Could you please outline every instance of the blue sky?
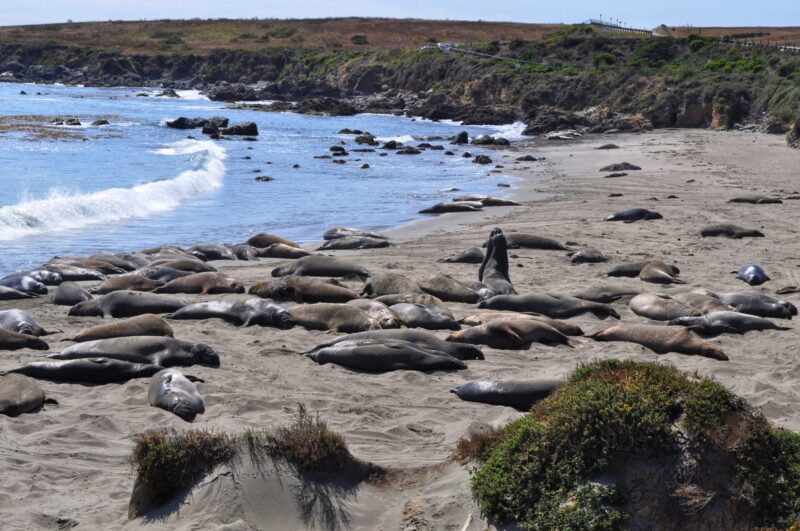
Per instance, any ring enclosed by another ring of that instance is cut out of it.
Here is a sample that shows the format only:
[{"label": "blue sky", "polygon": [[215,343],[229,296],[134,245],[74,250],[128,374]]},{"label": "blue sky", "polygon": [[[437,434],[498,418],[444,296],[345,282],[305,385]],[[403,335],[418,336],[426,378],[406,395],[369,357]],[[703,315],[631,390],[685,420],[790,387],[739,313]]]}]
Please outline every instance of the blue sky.
[{"label": "blue sky", "polygon": [[663,1],[641,0],[603,1],[555,0],[497,0],[491,3],[484,0],[406,0],[398,1],[374,0],[250,0],[0,0],[0,25],[34,24],[39,23],[120,19],[199,18],[297,18],[345,16],[374,16],[466,20],[498,20],[524,22],[576,22],[598,17],[619,19],[632,26],[653,27],[659,24],[707,26],[796,26],[800,25],[800,0],[729,0],[725,1],[681,0]]}]

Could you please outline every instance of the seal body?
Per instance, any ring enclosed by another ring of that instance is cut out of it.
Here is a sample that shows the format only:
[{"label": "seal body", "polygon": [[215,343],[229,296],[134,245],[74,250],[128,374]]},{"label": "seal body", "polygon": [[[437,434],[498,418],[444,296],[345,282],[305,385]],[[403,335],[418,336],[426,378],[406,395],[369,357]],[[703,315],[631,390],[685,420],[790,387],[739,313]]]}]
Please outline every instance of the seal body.
[{"label": "seal body", "polygon": [[8,372],[22,374],[34,378],[62,382],[82,382],[103,384],[127,381],[131,379],[150,377],[164,368],[157,365],[135,363],[107,358],[93,358],[62,361],[51,361],[33,362]]},{"label": "seal body", "polygon": [[26,299],[35,297],[35,295],[12,288],[5,286],[0,286],[0,301],[9,300],[15,300]]},{"label": "seal body", "polygon": [[629,296],[634,296],[640,293],[639,289],[622,286],[613,286],[606,285],[589,288],[573,295],[580,299],[601,303],[608,304]]},{"label": "seal body", "polygon": [[341,277],[353,274],[362,277],[367,277],[371,276],[370,272],[365,268],[357,264],[338,258],[320,255],[309,255],[278,267],[272,270],[272,276],[277,277],[289,275],[308,276],[335,277]]},{"label": "seal body", "polygon": [[692,317],[701,315],[702,311],[682,303],[665,294],[653,293],[642,293],[632,298],[628,305],[635,314],[655,320],[662,321],[666,321],[682,317]]},{"label": "seal body", "polygon": [[478,326],[495,321],[522,320],[531,320],[543,322],[554,328],[563,334],[570,336],[579,336],[583,335],[583,331],[580,327],[569,322],[557,320],[540,314],[508,311],[483,311],[468,316],[458,321],[468,326]]},{"label": "seal body", "polygon": [[494,228],[487,242],[487,251],[483,261],[479,267],[477,291],[479,298],[485,299],[495,295],[516,293],[510,279],[508,255],[508,240],[500,228]]},{"label": "seal body", "polygon": [[447,341],[487,345],[493,348],[502,349],[526,349],[534,342],[548,344],[557,344],[570,345],[569,337],[542,321],[524,320],[495,320],[489,323],[454,332],[448,337]]},{"label": "seal body", "polygon": [[37,295],[48,294],[48,289],[44,284],[25,274],[21,273],[17,273],[6,276],[0,279],[0,286],[3,286],[15,289],[15,290]]},{"label": "seal body", "polygon": [[264,248],[277,243],[287,245],[292,247],[299,248],[300,246],[294,242],[275,235],[265,233],[261,233],[254,236],[247,240],[247,244],[257,248]]},{"label": "seal body", "polygon": [[376,238],[365,236],[346,236],[348,237],[339,238],[326,241],[318,250],[336,250],[361,249],[382,248],[391,246],[391,244],[386,238]]},{"label": "seal body", "polygon": [[726,237],[736,239],[740,239],[746,237],[764,237],[765,235],[760,231],[753,229],[747,229],[731,224],[719,224],[707,226],[701,229],[701,236],[706,237]]},{"label": "seal body", "polygon": [[323,235],[324,240],[330,240],[341,239],[349,237],[365,237],[379,239],[387,239],[386,236],[372,232],[354,228],[342,227],[338,227],[327,230]]},{"label": "seal body", "polygon": [[423,330],[411,329],[396,329],[392,330],[378,330],[356,333],[340,337],[318,346],[313,350],[337,344],[343,341],[368,339],[381,341],[398,340],[414,343],[426,349],[444,353],[461,360],[485,359],[483,353],[479,348],[469,344],[449,342],[440,339],[431,333]]},{"label": "seal body", "polygon": [[387,272],[381,272],[370,277],[365,283],[360,292],[361,296],[369,297],[373,298],[404,293],[420,293],[421,289],[418,283],[399,273]]},{"label": "seal body", "polygon": [[479,296],[477,292],[460,282],[447,275],[442,274],[438,274],[419,282],[420,289],[445,301],[461,302],[470,304],[475,303],[479,300]]},{"label": "seal body", "polygon": [[552,318],[560,319],[569,318],[589,312],[602,319],[609,317],[619,319],[619,314],[609,306],[564,295],[538,294],[529,294],[525,295],[497,295],[479,303],[479,308],[520,312],[533,312],[542,314]]},{"label": "seal body", "polygon": [[521,411],[529,411],[535,403],[549,396],[560,387],[561,382],[553,380],[531,381],[510,381],[479,380],[466,383],[452,390],[462,400],[502,406],[509,406]]},{"label": "seal body", "polygon": [[770,278],[766,273],[762,267],[757,264],[749,264],[742,267],[737,273],[737,278],[747,283],[747,284],[755,286],[760,285],[770,280]]},{"label": "seal body", "polygon": [[760,317],[742,313],[730,311],[715,311],[696,317],[681,317],[670,321],[669,325],[685,326],[694,329],[700,330],[704,333],[709,334],[736,333],[740,334],[754,330],[758,331],[765,330],[785,330],[785,327],[781,327],[767,319]]},{"label": "seal body", "polygon": [[574,264],[589,263],[598,263],[607,261],[607,258],[599,250],[592,248],[587,248],[570,255],[570,262]]},{"label": "seal body", "polygon": [[189,252],[194,255],[200,255],[206,260],[237,260],[237,257],[232,250],[223,245],[215,244],[203,244],[199,245],[196,245],[190,248]]},{"label": "seal body", "polygon": [[148,399],[151,406],[158,407],[174,414],[189,422],[193,422],[197,415],[205,412],[204,402],[195,385],[176,369],[164,369],[151,377],[148,392]]},{"label": "seal body", "polygon": [[0,414],[4,414],[8,416],[17,416],[21,414],[34,412],[40,410],[45,400],[45,394],[37,382],[29,377],[19,374],[12,374],[0,376]]},{"label": "seal body", "polygon": [[702,340],[687,328],[655,325],[627,325],[620,324],[597,332],[589,336],[598,341],[615,341],[636,343],[646,347],[659,354],[673,352],[692,355],[698,355],[724,361],[729,359],[717,344]]},{"label": "seal body", "polygon": [[351,333],[379,329],[380,325],[362,310],[351,305],[345,304],[318,303],[314,304],[306,304],[294,306],[289,309],[295,323],[309,330],[328,330],[346,333]]},{"label": "seal body", "polygon": [[193,258],[171,258],[167,259],[159,259],[151,262],[150,267],[155,267],[164,266],[183,271],[193,273],[216,272],[216,269],[200,260]]},{"label": "seal body", "polygon": [[672,268],[662,261],[652,261],[642,268],[639,274],[640,280],[647,282],[661,284],[670,284],[674,283],[683,284],[684,282],[678,279]]},{"label": "seal body", "polygon": [[384,372],[396,370],[418,370],[422,371],[455,370],[467,368],[465,363],[445,353],[425,348],[417,344],[400,340],[350,339],[339,342],[333,345],[308,352],[306,356],[321,364],[333,363],[353,369],[375,372]]},{"label": "seal body", "polygon": [[663,219],[663,217],[660,213],[642,208],[632,208],[615,213],[608,216],[604,221],[621,221],[629,223],[637,221],[646,220]]},{"label": "seal body", "polygon": [[82,330],[66,340],[77,342],[95,341],[95,340],[135,336],[162,336],[173,337],[173,330],[164,320],[154,314],[143,314],[143,315],[92,327]]},{"label": "seal body", "polygon": [[455,330],[459,330],[460,326],[452,317],[438,313],[425,306],[420,304],[401,303],[390,306],[390,309],[404,325],[410,328],[422,328],[434,330],[444,329]]},{"label": "seal body", "polygon": [[256,248],[257,256],[261,258],[270,258],[295,259],[310,255],[310,253],[300,248],[280,243],[276,243],[264,248]]},{"label": "seal body", "polygon": [[218,294],[221,293],[244,293],[245,288],[241,282],[220,273],[210,272],[198,273],[175,279],[154,290],[154,293]]},{"label": "seal body", "polygon": [[37,323],[31,314],[26,311],[15,309],[0,311],[0,328],[21,334],[24,334],[38,337],[49,333]]},{"label": "seal body", "polygon": [[256,284],[249,289],[249,293],[261,297],[280,301],[287,300],[298,302],[306,302],[313,303],[318,302],[341,303],[360,298],[358,294],[351,290],[313,277],[305,277],[293,275],[287,275],[273,280]]},{"label": "seal body", "polygon": [[708,290],[695,290],[698,292],[715,297],[738,312],[764,317],[769,317],[790,319],[799,312],[797,308],[789,302],[784,300],[778,300],[761,293],[731,292],[712,292]]},{"label": "seal body", "polygon": [[50,354],[48,358],[58,360],[72,360],[94,358],[100,357],[133,363],[158,365],[162,367],[189,366],[197,364],[212,367],[219,367],[220,363],[219,355],[209,345],[178,340],[170,337],[144,336],[131,336],[118,338],[104,339],[84,342],[69,347],[58,353]]},{"label": "seal body", "polygon": [[35,336],[23,334],[1,328],[0,329],[0,350],[16,350],[25,348],[29,348],[37,350],[47,350],[49,347],[47,343]]},{"label": "seal body", "polygon": [[[522,233],[509,233],[506,237],[508,248],[523,248],[541,250],[569,250],[566,246],[553,239],[537,235]],[[484,246],[488,247],[488,241]]]},{"label": "seal body", "polygon": [[346,303],[362,310],[379,324],[382,329],[399,328],[401,324],[389,307],[379,301],[366,299],[353,299]]},{"label": "seal body", "polygon": [[173,312],[185,306],[185,302],[166,296],[145,292],[125,291],[113,292],[96,299],[86,301],[74,306],[69,310],[68,315],[73,316],[102,316],[106,318],[113,317],[130,317],[150,313],[156,314]]},{"label": "seal body", "polygon": [[[608,276],[617,277],[638,277],[643,268],[653,261],[644,261],[642,262],[635,262],[620,264],[611,268],[607,273]],[[673,275],[676,276],[680,274],[680,270],[674,265],[670,265],[669,267]]]},{"label": "seal body", "polygon": [[138,275],[121,275],[107,279],[99,285],[91,289],[91,293],[102,295],[121,290],[142,291],[151,291],[165,284],[165,282],[158,280],[152,280],[146,277]]},{"label": "seal body", "polygon": [[276,327],[283,329],[288,329],[294,326],[294,322],[290,312],[285,308],[269,301],[257,299],[251,299],[246,301],[229,302],[225,301],[215,301],[192,304],[186,306],[171,314],[167,315],[167,318],[176,320],[220,318],[238,326],[250,326],[255,325]]},{"label": "seal body", "polygon": [[93,297],[89,292],[74,282],[67,281],[60,284],[56,290],[52,298],[52,303],[58,305],[64,305],[73,306],[85,301],[93,299]]},{"label": "seal body", "polygon": [[454,257],[440,260],[441,262],[448,263],[462,263],[479,264],[483,262],[484,258],[484,253],[479,247],[470,247]]}]

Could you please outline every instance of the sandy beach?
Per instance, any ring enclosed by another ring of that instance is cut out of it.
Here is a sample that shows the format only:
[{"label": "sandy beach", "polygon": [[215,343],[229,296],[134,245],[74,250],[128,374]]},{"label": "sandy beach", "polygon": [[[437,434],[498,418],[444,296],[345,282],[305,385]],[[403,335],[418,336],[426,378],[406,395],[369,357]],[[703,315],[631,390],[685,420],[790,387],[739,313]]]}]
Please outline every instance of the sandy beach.
[{"label": "sandy beach", "polygon": [[[800,153],[787,147],[783,136],[753,133],[663,129],[647,133],[585,137],[573,142],[522,142],[491,153],[505,174],[519,177],[511,196],[523,206],[486,208],[480,213],[445,214],[387,231],[395,246],[380,249],[330,252],[360,263],[373,272],[392,271],[418,280],[442,271],[464,282],[477,280],[478,265],[437,262],[472,246],[480,246],[494,227],[550,237],[576,249],[595,247],[610,259],[605,263],[572,265],[565,251],[510,249],[511,279],[518,293],[572,294],[595,285],[622,285],[650,292],[675,293],[696,289],[756,291],[774,296],[781,287],[800,285],[797,201],[769,204],[727,203],[730,198],[743,195],[785,196],[800,191],[797,170]],[[730,359],[726,361],[671,353],[662,356],[632,343],[604,343],[578,336],[576,348],[534,345],[527,351],[484,349],[486,360],[467,362],[469,369],[450,372],[395,371],[382,374],[357,373],[335,365],[319,365],[299,354],[337,334],[302,329],[241,328],[216,320],[171,322],[176,338],[207,343],[221,353],[221,368],[193,367],[183,370],[206,380],[198,386],[207,408],[191,427],[234,433],[288,423],[298,404],[303,404],[344,437],[355,457],[395,470],[393,480],[344,493],[338,503],[347,514],[336,526],[355,529],[487,529],[469,493],[469,471],[449,459],[459,438],[482,425],[499,425],[521,414],[513,409],[461,401],[449,390],[473,379],[561,379],[583,362],[609,357],[666,362],[686,371],[711,376],[758,408],[778,426],[800,431],[800,363],[795,352],[800,336],[796,328],[714,337]],[[177,510],[155,520],[128,520],[127,510],[134,479],[128,460],[135,434],[166,427],[181,431],[191,426],[173,414],[147,405],[147,379],[97,386],[40,382],[48,397],[59,401],[38,413],[12,418],[0,415],[0,500],[2,529],[106,529],[146,527],[150,529],[292,529],[317,525],[324,520],[303,518],[290,493],[292,480],[282,489],[266,489],[254,479],[222,466],[206,478]],[[46,338],[53,352],[70,345],[62,340],[79,330],[102,322],[101,318],[67,317],[67,307],[51,305],[47,296],[36,299],[0,302],[0,309],[20,308],[31,312],[45,329],[62,331]],[[679,265],[685,285],[661,286],[630,278],[608,278],[604,273],[616,263],[659,259]],[[262,259],[258,263],[214,262],[215,267],[250,286],[270,278],[270,270],[284,260]],[[700,229],[707,224],[728,222],[763,231],[765,238],[701,238]],[[659,211],[664,219],[624,224],[601,221],[609,214],[635,206]],[[773,279],[760,287],[749,287],[730,273],[751,262],[760,263]],[[0,373],[39,358],[39,351],[20,350],[0,356]],[[643,168],[618,178],[606,178],[600,167],[625,161]],[[588,314],[570,320],[589,333],[613,324]],[[647,323],[631,311],[625,299],[612,304],[625,323]],[[247,295],[179,296],[188,302],[253,298]],[[447,303],[459,319],[477,311],[473,304]],[[527,153],[544,160],[516,163],[515,159]],[[620,149],[595,149],[611,141]],[[347,281],[346,285],[358,292],[362,283]],[[799,305],[800,294],[782,297]],[[352,225],[358,225],[356,204]]]}]

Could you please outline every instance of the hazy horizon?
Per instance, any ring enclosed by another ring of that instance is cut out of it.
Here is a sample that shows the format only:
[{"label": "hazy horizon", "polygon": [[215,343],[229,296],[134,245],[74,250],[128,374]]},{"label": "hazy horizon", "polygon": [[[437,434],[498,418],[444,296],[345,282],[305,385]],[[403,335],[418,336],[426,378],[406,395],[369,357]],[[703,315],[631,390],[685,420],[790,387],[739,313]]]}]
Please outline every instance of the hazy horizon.
[{"label": "hazy horizon", "polygon": [[168,2],[149,0],[48,0],[45,10],[38,8],[28,0],[5,0],[0,17],[0,26],[55,23],[118,20],[216,18],[238,19],[261,18],[283,19],[361,17],[475,20],[533,23],[576,23],[592,18],[617,21],[629,26],[651,28],[663,23],[669,25],[752,27],[757,26],[800,26],[800,13],[795,2],[784,0],[763,2],[758,6],[743,0],[700,2],[676,0],[667,5],[642,3],[631,0],[594,2],[566,0],[557,3],[519,0],[500,1],[490,5],[472,0],[463,0],[455,7],[451,1],[433,0],[409,0],[401,5],[395,5],[355,0],[342,0],[335,4],[321,0],[298,0],[292,3],[268,1],[257,4],[243,0],[230,0],[223,5],[211,0],[176,1]]}]

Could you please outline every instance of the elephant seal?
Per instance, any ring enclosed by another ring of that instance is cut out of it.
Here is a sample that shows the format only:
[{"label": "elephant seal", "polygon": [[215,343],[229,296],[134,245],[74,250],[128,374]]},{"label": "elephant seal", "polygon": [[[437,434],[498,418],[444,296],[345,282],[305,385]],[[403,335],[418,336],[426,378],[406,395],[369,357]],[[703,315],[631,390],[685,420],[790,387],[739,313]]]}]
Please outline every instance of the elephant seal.
[{"label": "elephant seal", "polygon": [[49,345],[44,341],[35,336],[25,334],[21,334],[16,332],[0,328],[0,350],[16,350],[26,348],[38,350],[45,350],[49,349]]},{"label": "elephant seal", "polygon": [[36,381],[26,376],[19,374],[7,374],[0,377],[0,414],[14,417],[26,413],[30,413],[39,411],[45,402],[45,393]]},{"label": "elephant seal", "polygon": [[696,355],[724,361],[729,359],[723,352],[719,345],[701,339],[685,327],[675,327],[656,325],[636,325],[620,324],[602,330],[588,336],[598,341],[613,341],[637,343],[659,354],[674,352],[683,354]]},{"label": "elephant seal", "polygon": [[158,407],[174,414],[188,422],[193,422],[197,415],[205,412],[204,402],[195,385],[178,370],[170,368],[161,370],[151,377],[148,389],[148,399],[151,406]]},{"label": "elephant seal", "polygon": [[301,258],[305,256],[309,256],[311,253],[300,248],[280,243],[276,243],[264,248],[256,248],[258,257],[263,258],[270,258],[293,259]]},{"label": "elephant seal", "polygon": [[3,286],[27,293],[39,295],[48,294],[48,289],[44,284],[27,275],[21,273],[17,273],[6,276],[0,279],[0,286]]},{"label": "elephant seal", "polygon": [[462,283],[445,274],[438,274],[423,280],[419,284],[420,288],[424,291],[445,301],[461,302],[470,304],[475,303],[480,299],[478,293]]},{"label": "elephant seal", "polygon": [[384,372],[398,370],[438,371],[439,370],[456,370],[468,368],[465,363],[443,352],[424,347],[416,343],[399,340],[369,339],[348,339],[329,346],[310,351],[305,355],[320,364],[332,363],[353,369],[372,372]]},{"label": "elephant seal", "polygon": [[[570,249],[557,241],[546,237],[524,233],[509,233],[506,237],[507,247],[512,249],[521,248],[540,250],[558,250],[569,251]],[[483,247],[488,247],[489,240],[483,243]]]},{"label": "elephant seal", "polygon": [[522,312],[533,312],[542,314],[552,318],[560,319],[572,317],[589,312],[601,319],[609,317],[620,319],[619,314],[609,306],[564,295],[538,294],[530,294],[526,295],[498,295],[480,302],[478,308]]},{"label": "elephant seal", "polygon": [[628,223],[644,220],[664,219],[660,213],[642,208],[633,208],[617,212],[606,217],[604,221],[622,221]]},{"label": "elephant seal", "polygon": [[477,291],[479,298],[484,299],[497,295],[506,294],[516,294],[510,279],[506,237],[500,228],[494,228],[487,242],[487,252],[479,269]]},{"label": "elephant seal", "polygon": [[274,235],[265,233],[261,233],[249,238],[246,243],[257,248],[264,248],[274,244],[282,244],[297,248],[301,247],[296,242]]},{"label": "elephant seal", "polygon": [[667,324],[688,327],[706,334],[736,333],[740,334],[754,330],[758,331],[767,330],[787,330],[791,328],[779,326],[768,319],[760,317],[732,311],[719,311],[708,313],[698,317],[681,317],[672,320]]},{"label": "elephant seal", "polygon": [[663,321],[667,321],[681,317],[691,316],[692,317],[701,315],[701,311],[697,309],[684,304],[665,294],[655,293],[642,293],[630,299],[629,306],[635,314],[655,320]]},{"label": "elephant seal", "polygon": [[604,285],[589,288],[575,294],[572,296],[585,300],[601,303],[611,303],[629,296],[634,296],[640,293],[639,289],[620,286],[615,286]]},{"label": "elephant seal", "polygon": [[0,328],[21,334],[37,337],[50,334],[38,324],[30,313],[17,309],[6,310],[0,311]]},{"label": "elephant seal", "polygon": [[289,275],[308,276],[337,277],[341,277],[353,274],[363,278],[371,276],[371,273],[365,268],[357,264],[338,258],[321,255],[310,255],[298,259],[294,261],[277,267],[272,270],[272,276],[277,277]]},{"label": "elephant seal", "polygon": [[245,288],[241,282],[220,273],[208,272],[203,273],[198,273],[183,277],[177,278],[154,290],[153,293],[162,294],[162,293],[171,294],[183,293],[188,294],[211,294],[234,293],[245,293]]},{"label": "elephant seal", "polygon": [[31,278],[48,286],[54,285],[55,286],[59,285],[65,280],[60,273],[42,269],[37,269],[24,272],[23,274]]},{"label": "elephant seal", "polygon": [[231,250],[234,255],[235,255],[236,259],[244,261],[258,261],[258,249],[254,247],[247,244],[236,244],[234,245],[226,245],[227,248]]},{"label": "elephant seal", "polygon": [[216,272],[216,269],[200,260],[193,258],[183,258],[179,259],[159,259],[151,262],[150,267],[155,267],[164,266],[186,272],[195,273]]},{"label": "elephant seal", "polygon": [[360,249],[383,248],[393,245],[387,239],[383,238],[375,238],[364,236],[349,236],[346,237],[328,240],[316,250],[341,250]]},{"label": "elephant seal", "polygon": [[269,301],[257,299],[252,299],[245,301],[230,302],[224,301],[215,301],[192,304],[185,306],[174,313],[166,315],[166,318],[176,320],[201,319],[219,318],[238,326],[251,326],[255,325],[276,327],[282,329],[288,329],[294,327],[294,322],[290,312],[285,308]]},{"label": "elephant seal", "polygon": [[733,311],[733,308],[723,303],[718,298],[708,295],[691,292],[686,293],[682,293],[671,295],[672,299],[692,308],[696,309],[702,314],[719,311]]},{"label": "elephant seal", "polygon": [[233,251],[224,245],[216,244],[203,244],[199,245],[196,245],[190,248],[189,252],[194,255],[199,252],[206,260],[237,260],[237,257]]},{"label": "elephant seal", "polygon": [[139,275],[153,281],[161,281],[162,285],[176,279],[194,274],[193,272],[180,270],[165,266],[146,266],[128,274],[131,275]]},{"label": "elephant seal", "polygon": [[99,357],[136,363],[159,365],[163,367],[201,365],[211,367],[219,367],[220,363],[219,355],[209,345],[202,343],[195,343],[179,340],[169,337],[147,336],[131,336],[89,341],[73,345],[57,353],[49,354],[48,358],[58,360],[71,360],[93,358]]},{"label": "elephant seal", "polygon": [[139,268],[145,267],[153,261],[152,257],[149,256],[142,253],[118,253],[113,256],[115,256],[132,264]]},{"label": "elephant seal", "polygon": [[333,345],[343,341],[365,339],[396,340],[406,341],[417,344],[423,348],[445,353],[460,360],[481,360],[485,359],[483,352],[477,347],[468,344],[448,342],[440,339],[431,333],[423,330],[411,329],[393,329],[391,330],[376,330],[357,333],[339,337],[317,346],[313,350]]},{"label": "elephant seal", "polygon": [[59,285],[52,298],[52,303],[58,305],[63,305],[74,306],[82,302],[93,299],[93,296],[86,290],[74,282],[68,281]]},{"label": "elephant seal", "polygon": [[290,300],[299,303],[303,302],[314,303],[319,302],[342,303],[359,298],[358,294],[351,290],[316,278],[288,275],[270,281],[259,283],[251,287],[248,292],[259,297],[281,301]]},{"label": "elephant seal", "polygon": [[435,214],[459,212],[477,212],[482,210],[482,205],[478,202],[452,202],[448,203],[438,203],[430,207],[421,210],[417,213],[428,214]]},{"label": "elephant seal", "polygon": [[88,257],[89,260],[101,261],[112,265],[128,272],[137,269],[138,266],[134,263],[121,257],[104,253],[96,253]]},{"label": "elephant seal", "polygon": [[486,311],[473,314],[459,320],[458,322],[467,326],[478,326],[496,321],[523,320],[531,320],[545,323],[554,328],[565,335],[572,336],[579,336],[583,335],[583,330],[578,326],[568,322],[550,318],[544,315],[533,313],[526,313],[506,311]]},{"label": "elephant seal", "polygon": [[447,329],[452,330],[460,330],[460,325],[453,318],[436,312],[425,306],[419,304],[401,303],[390,306],[391,310],[404,325],[410,328],[423,328],[433,330]]},{"label": "elephant seal", "polygon": [[62,382],[79,382],[103,384],[128,381],[132,379],[149,377],[164,369],[158,365],[134,363],[106,358],[93,358],[62,361],[47,361],[33,362],[8,372],[11,373],[21,374],[34,378]]},{"label": "elephant seal", "polygon": [[726,237],[736,239],[740,239],[746,237],[764,237],[765,235],[760,231],[753,229],[747,229],[731,224],[719,224],[707,226],[701,229],[701,237]]},{"label": "elephant seal", "polygon": [[327,241],[330,240],[341,239],[349,237],[365,237],[377,239],[388,239],[386,236],[372,232],[354,228],[342,227],[337,227],[325,231],[322,238]]},{"label": "elephant seal", "polygon": [[60,265],[64,265],[78,267],[96,271],[106,275],[117,274],[121,274],[125,272],[125,270],[103,260],[93,260],[81,257],[53,257],[47,264]]},{"label": "elephant seal", "polygon": [[35,295],[12,288],[4,286],[0,286],[0,301],[11,300],[15,300],[26,299],[35,297]]},{"label": "elephant seal", "polygon": [[438,260],[443,263],[463,263],[478,264],[484,262],[484,253],[479,247],[470,247],[454,257],[445,259]]},{"label": "elephant seal", "polygon": [[750,285],[757,286],[771,280],[761,266],[757,264],[747,264],[736,272],[736,277]]},{"label": "elephant seal", "polygon": [[[642,269],[653,261],[644,261],[642,262],[633,262],[620,264],[611,268],[606,274],[612,277],[638,277]],[[673,265],[668,265],[669,269],[674,277],[680,274],[680,269]]]},{"label": "elephant seal", "polygon": [[81,330],[64,341],[83,342],[114,338],[136,336],[162,336],[173,337],[174,334],[172,328],[162,319],[156,315],[152,314],[145,314],[119,321],[115,321],[110,323],[96,326]]},{"label": "elephant seal", "polygon": [[554,393],[562,384],[562,382],[553,380],[529,381],[510,381],[478,380],[468,382],[450,391],[455,394],[462,400],[487,404],[512,407],[520,411],[529,411],[533,405]]},{"label": "elephant seal", "polygon": [[410,293],[387,295],[376,298],[375,300],[384,304],[390,307],[400,303],[417,304],[427,307],[432,312],[439,315],[445,316],[451,319],[456,319],[453,314],[438,297],[426,293],[420,292],[418,293]]},{"label": "elephant seal", "polygon": [[521,320],[495,320],[483,325],[476,326],[455,332],[448,336],[447,341],[486,345],[499,349],[510,349],[514,350],[527,349],[534,342],[546,344],[560,344],[572,346],[568,337],[549,325],[541,321],[523,319]]},{"label": "elephant seal", "polygon": [[71,266],[62,264],[46,264],[40,268],[40,269],[60,274],[63,281],[73,281],[71,282],[98,280],[102,281],[107,277],[100,272],[82,267]]},{"label": "elephant seal", "polygon": [[662,261],[653,261],[643,267],[639,274],[639,279],[646,282],[661,284],[669,284],[673,283],[680,284],[684,284],[683,281],[677,278],[672,268]]},{"label": "elephant seal", "polygon": [[90,289],[90,293],[98,295],[102,295],[121,290],[140,291],[151,291],[166,284],[159,280],[152,280],[146,277],[138,275],[121,275],[107,279],[97,286]]},{"label": "elephant seal", "polygon": [[789,319],[798,314],[797,308],[788,301],[775,299],[760,293],[732,292],[712,292],[708,290],[695,290],[695,292],[715,297],[738,312],[764,317],[769,317]]},{"label": "elephant seal", "polygon": [[401,324],[389,307],[382,303],[375,300],[363,299],[353,299],[345,303],[356,307],[362,310],[379,324],[382,329],[400,328]]},{"label": "elephant seal", "polygon": [[187,304],[171,297],[146,292],[124,291],[116,291],[96,299],[88,300],[71,307],[68,313],[69,316],[101,316],[105,318],[131,317],[148,313],[153,313],[157,314],[174,312]]},{"label": "elephant seal", "polygon": [[755,195],[753,196],[742,196],[733,198],[728,201],[728,203],[737,203],[760,204],[782,204],[781,198],[764,196]]},{"label": "elephant seal", "polygon": [[295,323],[309,330],[329,330],[337,332],[348,333],[379,329],[381,325],[362,310],[354,306],[346,304],[320,303],[306,304],[291,307],[289,310]]},{"label": "elephant seal", "polygon": [[194,256],[188,251],[182,248],[173,246],[160,247],[156,247],[145,249],[140,251],[141,254],[154,256],[157,255],[163,255],[167,254],[176,255],[183,257],[194,258]]},{"label": "elephant seal", "polygon": [[399,273],[386,272],[382,272],[371,276],[365,283],[360,292],[361,296],[373,298],[389,295],[393,295],[397,294],[421,292],[421,289],[418,283]]},{"label": "elephant seal", "polygon": [[604,262],[608,260],[600,251],[594,248],[587,248],[570,255],[570,261],[572,264],[593,263],[597,263]]}]

